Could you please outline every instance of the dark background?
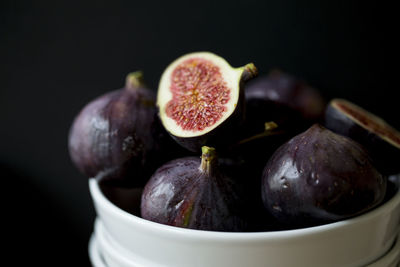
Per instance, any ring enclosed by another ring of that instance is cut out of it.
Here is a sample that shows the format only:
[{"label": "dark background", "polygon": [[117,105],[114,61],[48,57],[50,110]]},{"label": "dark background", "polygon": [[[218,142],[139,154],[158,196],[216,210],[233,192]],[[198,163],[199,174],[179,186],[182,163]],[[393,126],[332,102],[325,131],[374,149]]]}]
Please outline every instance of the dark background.
[{"label": "dark background", "polygon": [[140,69],[144,71],[147,83],[155,90],[162,71],[171,61],[185,53],[202,50],[212,51],[224,57],[235,67],[253,61],[262,74],[276,67],[301,77],[320,90],[326,98],[341,97],[349,99],[383,117],[395,127],[400,128],[397,93],[397,84],[392,83],[389,66],[395,53],[394,40],[399,30],[394,31],[393,7],[375,3],[348,1],[214,1],[183,2],[157,1],[19,1],[1,0],[0,5],[0,159],[4,214],[7,254],[18,253],[12,259],[16,264],[24,262],[41,266],[89,266],[87,247],[95,215],[88,189],[87,179],[72,166],[67,149],[67,134],[73,118],[84,105],[95,97],[108,91],[122,87],[126,73]]}]

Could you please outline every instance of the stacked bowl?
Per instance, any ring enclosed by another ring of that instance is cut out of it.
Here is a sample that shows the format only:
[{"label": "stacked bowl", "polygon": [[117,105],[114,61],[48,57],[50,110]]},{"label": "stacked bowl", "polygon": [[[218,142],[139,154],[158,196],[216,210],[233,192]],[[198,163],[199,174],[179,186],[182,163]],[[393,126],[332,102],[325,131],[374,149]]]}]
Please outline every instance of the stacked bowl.
[{"label": "stacked bowl", "polygon": [[179,228],[156,223],[140,218],[139,213],[141,189],[124,189],[100,186],[96,180],[91,179],[89,185],[97,216],[93,234],[89,243],[89,254],[93,265],[97,267],[108,266],[159,267],[226,267],[266,267],[271,266],[275,267],[292,266],[300,267],[325,266],[333,266],[348,267],[353,266],[396,267],[400,266],[400,176],[392,176],[393,191],[386,201],[378,207],[364,214],[350,219],[324,225],[299,229],[281,231],[240,233],[204,231]]}]

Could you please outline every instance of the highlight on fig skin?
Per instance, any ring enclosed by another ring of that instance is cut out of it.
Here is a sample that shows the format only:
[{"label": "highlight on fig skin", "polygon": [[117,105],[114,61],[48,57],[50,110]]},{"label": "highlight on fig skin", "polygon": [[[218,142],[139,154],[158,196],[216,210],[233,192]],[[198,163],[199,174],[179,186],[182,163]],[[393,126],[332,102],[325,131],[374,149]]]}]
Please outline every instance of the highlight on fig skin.
[{"label": "highlight on fig skin", "polygon": [[117,185],[130,186],[139,186],[145,183],[153,170],[152,162],[155,158],[156,149],[157,145],[152,135],[156,120],[155,93],[143,85],[143,75],[140,71],[127,75],[125,87],[118,90],[111,91],[93,100],[82,109],[75,119],[70,130],[68,143],[70,156],[75,166],[87,177],[94,177],[100,181]]},{"label": "highlight on fig skin", "polygon": [[243,83],[257,75],[257,68],[251,63],[239,68],[232,68],[223,58],[208,52],[197,52],[185,55],[177,59],[168,66],[162,75],[158,90],[157,103],[161,120],[167,131],[184,147],[193,152],[199,151],[202,145],[218,145],[229,135],[225,135],[229,130],[239,126],[244,122],[243,103]]},{"label": "highlight on fig skin", "polygon": [[237,193],[235,187],[234,180],[221,171],[215,149],[214,148],[203,146],[201,159],[197,157],[187,157],[174,160],[167,163],[160,167],[154,174],[144,188],[142,195],[141,206],[141,216],[145,219],[156,222],[173,226],[200,230],[221,231],[243,231],[246,225],[242,215],[241,199]]},{"label": "highlight on fig skin", "polygon": [[387,178],[376,169],[367,152],[362,146],[349,138],[336,134],[320,125],[315,124],[306,131],[292,138],[275,152],[265,166],[262,179],[262,197],[266,209],[281,223],[294,228],[317,225],[341,220],[361,214],[377,206],[383,201],[386,190]]}]

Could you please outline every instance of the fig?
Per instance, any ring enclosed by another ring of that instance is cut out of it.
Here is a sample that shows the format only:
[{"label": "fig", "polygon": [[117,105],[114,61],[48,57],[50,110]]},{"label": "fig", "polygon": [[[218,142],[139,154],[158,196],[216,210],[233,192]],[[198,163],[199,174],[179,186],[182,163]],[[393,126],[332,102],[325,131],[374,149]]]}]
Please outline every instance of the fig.
[{"label": "fig", "polygon": [[124,186],[143,186],[155,169],[152,165],[157,159],[157,153],[156,148],[160,146],[154,137],[157,115],[155,104],[156,96],[154,92],[143,85],[143,76],[141,72],[134,72],[127,76],[124,88],[108,92],[88,103],[75,118],[70,130],[68,147],[71,159],[75,166],[85,175],[89,177],[94,177],[101,182]]},{"label": "fig", "polygon": [[400,133],[381,118],[373,114],[361,107],[345,99],[332,99],[327,107],[325,117],[325,126],[329,129],[335,132],[349,137],[363,145],[370,153],[371,157],[381,172],[387,175],[396,174],[400,173],[400,166],[399,162],[400,156]]},{"label": "fig", "polygon": [[265,166],[262,177],[262,197],[265,208],[281,223],[288,227],[304,227],[332,222],[358,215],[375,207],[382,202],[386,191],[387,177],[381,174],[374,166],[367,151],[359,144],[351,139],[335,133],[318,124],[315,124],[304,132],[294,137],[280,147],[272,156]]},{"label": "fig", "polygon": [[266,75],[260,76],[254,79],[247,84],[245,90],[247,131],[256,134],[263,131],[264,123],[268,121],[273,121],[279,125],[280,129],[283,129],[291,134],[295,133],[299,133],[305,130],[313,124],[322,120],[325,108],[325,101],[322,95],[317,90],[310,86],[305,82],[293,76],[275,69]]},{"label": "fig", "polygon": [[159,168],[153,175],[145,186],[142,194],[141,203],[141,214],[142,218],[152,221],[164,224],[178,227],[202,230],[219,231],[240,231],[244,230],[246,225],[242,211],[240,200],[240,193],[235,184],[234,179],[225,174],[218,161],[215,148],[203,146],[201,159],[197,157],[185,157],[170,161]]},{"label": "fig", "polygon": [[243,124],[244,118],[244,108],[243,83],[257,75],[257,68],[251,63],[239,68],[233,68],[222,58],[210,52],[196,52],[182,56],[171,63],[162,74],[157,95],[157,105],[159,109],[159,115],[165,128],[178,143],[190,151],[195,152],[199,151],[202,146],[209,145],[218,148],[230,142],[234,136],[232,132]]},{"label": "fig", "polygon": [[[246,138],[241,139],[237,142],[225,149],[224,153],[243,161],[245,166],[247,174],[253,177],[260,177],[262,173],[265,163],[276,150],[277,148],[292,137],[287,131],[283,130],[274,122],[266,122],[264,125],[264,131]],[[248,128],[244,127],[241,132],[248,131]],[[240,137],[244,137],[244,134],[239,134]]]}]

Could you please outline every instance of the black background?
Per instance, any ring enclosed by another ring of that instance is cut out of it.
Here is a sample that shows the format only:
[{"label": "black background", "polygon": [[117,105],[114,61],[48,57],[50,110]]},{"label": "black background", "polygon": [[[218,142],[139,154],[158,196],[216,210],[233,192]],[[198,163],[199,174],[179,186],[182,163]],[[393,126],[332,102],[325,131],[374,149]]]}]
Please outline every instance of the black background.
[{"label": "black background", "polygon": [[383,117],[395,127],[400,128],[397,94],[398,86],[391,81],[390,66],[395,54],[394,41],[398,31],[394,29],[393,7],[375,3],[348,1],[201,1],[194,2],[146,1],[21,1],[1,0],[0,6],[0,156],[4,213],[1,220],[6,222],[7,249],[19,256],[12,258],[14,267],[23,262],[45,266],[89,266],[87,247],[95,216],[88,189],[87,179],[72,166],[67,152],[67,134],[73,118],[84,105],[95,97],[108,91],[122,87],[126,73],[140,69],[144,71],[147,83],[156,90],[161,72],[171,61],[187,52],[205,50],[214,52],[224,57],[235,67],[253,61],[262,75],[273,68],[279,68],[302,78],[321,91],[326,98],[341,97],[349,99]]}]

